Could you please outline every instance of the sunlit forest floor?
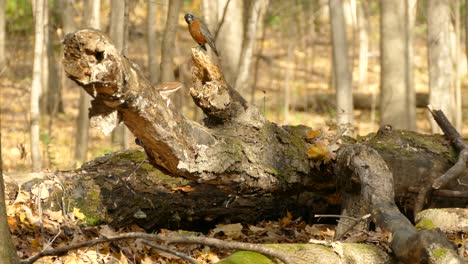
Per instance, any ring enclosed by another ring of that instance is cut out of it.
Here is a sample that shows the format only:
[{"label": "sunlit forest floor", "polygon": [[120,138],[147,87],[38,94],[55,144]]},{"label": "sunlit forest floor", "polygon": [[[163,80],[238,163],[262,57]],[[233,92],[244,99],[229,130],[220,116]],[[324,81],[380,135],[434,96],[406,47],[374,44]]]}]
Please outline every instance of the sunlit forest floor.
[{"label": "sunlit forest floor", "polygon": [[[278,33],[269,31],[264,43],[263,57],[271,58],[272,63],[268,64],[263,59],[259,65],[259,75],[255,103],[268,119],[279,124],[306,125],[316,129],[333,123],[334,115],[334,107],[311,105],[304,111],[296,111],[291,108],[286,117],[283,104],[285,81],[285,73],[289,67],[294,67],[293,75],[289,82],[291,104],[317,93],[333,94],[330,84],[331,47],[326,32],[316,41],[313,64],[311,66],[305,61],[304,54],[297,46],[294,52],[294,60],[288,59],[284,44],[276,41]],[[15,43],[9,43],[10,59],[9,67],[0,73],[0,97],[2,145],[4,168],[5,172],[13,172],[30,171],[29,138],[29,95],[32,72],[32,41],[24,36],[24,40],[15,39]],[[78,108],[79,87],[75,86],[63,88],[64,112],[51,119],[43,115],[41,133],[44,167],[50,170],[61,169],[70,169],[80,165],[74,162],[74,149]],[[425,40],[421,38],[415,40],[415,84],[417,92],[427,92],[428,83]],[[88,160],[120,148],[112,144],[110,137],[106,137],[91,127],[90,132]],[[369,110],[355,110],[355,127],[356,135],[365,135],[378,130],[378,108],[373,119]],[[139,65],[146,73],[146,41],[142,35],[134,34],[130,38],[128,57]],[[368,87],[353,87],[358,91],[378,94],[380,69],[378,55],[369,57]],[[189,63],[190,49],[194,44],[181,25],[176,48],[176,64]],[[425,109],[417,109],[417,131],[423,133],[430,133],[429,115]],[[186,92],[184,96],[184,113],[189,117],[193,116],[193,103]],[[465,108],[463,135],[468,136],[468,112]],[[378,54],[378,40],[371,42],[369,54]],[[353,76],[357,76],[357,59],[354,59]],[[312,68],[313,72],[306,72],[304,64]],[[137,147],[131,137],[131,148]],[[464,93],[468,94],[468,90],[464,86]]]}]

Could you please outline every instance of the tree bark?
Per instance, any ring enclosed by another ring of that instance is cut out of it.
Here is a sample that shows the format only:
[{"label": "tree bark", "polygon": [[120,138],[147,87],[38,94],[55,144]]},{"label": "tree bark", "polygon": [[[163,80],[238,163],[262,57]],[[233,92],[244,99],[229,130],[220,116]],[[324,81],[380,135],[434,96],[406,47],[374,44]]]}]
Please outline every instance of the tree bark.
[{"label": "tree bark", "polygon": [[462,107],[461,86],[461,62],[463,61],[462,57],[461,46],[461,33],[460,10],[460,0],[455,0],[454,10],[455,16],[455,25],[454,23],[455,31],[455,50],[454,54],[455,60],[454,59],[455,65],[455,98],[456,107],[455,112],[455,126],[458,131],[463,131],[463,117],[462,119],[463,111]]},{"label": "tree bark", "polygon": [[[339,149],[337,163],[341,172],[340,187],[343,191],[344,214],[349,216],[360,217],[371,212],[374,221],[378,226],[392,234],[391,246],[392,250],[399,260],[405,263],[462,263],[462,259],[458,256],[454,246],[439,229],[435,229],[418,231],[400,211],[395,204],[395,196],[393,188],[395,179],[385,162],[375,150],[364,145],[356,144]],[[348,229],[351,223],[348,219],[342,219],[337,229],[338,235],[344,228]],[[444,254],[440,254],[442,250]]]},{"label": "tree bark", "polygon": [[[115,41],[115,46],[122,54],[126,55],[127,53],[128,24],[129,0],[112,0],[111,18],[109,35],[112,40]],[[124,125],[119,125],[112,131],[112,143],[119,144],[121,148],[126,149],[129,147],[128,130]]]},{"label": "tree bark", "polygon": [[159,69],[158,56],[158,51],[159,51],[158,47],[156,22],[156,15],[157,5],[155,1],[147,1],[147,34],[148,56],[148,65],[149,77],[152,84],[157,83],[159,78],[159,74],[158,67]]},{"label": "tree bark", "polygon": [[405,32],[405,71],[406,99],[405,103],[407,111],[407,129],[415,131],[416,129],[416,97],[414,85],[414,59],[413,36],[413,32],[415,24],[416,18],[417,4],[417,0],[405,0],[405,25],[406,23]]},{"label": "tree bark", "polygon": [[217,34],[213,31],[218,28],[219,23],[222,19],[225,7],[229,3],[227,10],[227,15],[217,35],[216,42],[216,46],[222,59],[220,63],[227,82],[231,84],[235,83],[236,78],[239,68],[240,57],[242,49],[243,38],[238,36],[244,36],[244,28],[243,1],[225,0],[215,1],[209,0],[204,2],[208,2],[203,4],[203,9],[204,17],[210,19],[207,22],[210,27],[212,33]]},{"label": "tree bark", "polygon": [[[83,89],[80,89],[79,106],[79,111],[77,119],[77,126],[75,139],[75,152],[74,156],[76,161],[81,164],[87,160],[88,147],[89,139],[89,122],[88,113],[90,105],[91,96],[86,93]],[[84,26],[89,28],[100,29],[100,0],[89,0],[85,1],[84,14]],[[71,26],[68,24],[69,30],[72,30]]]},{"label": "tree bark", "polygon": [[349,62],[348,52],[348,48],[343,10],[343,4],[341,0],[330,0],[329,2],[333,49],[333,65],[336,84],[336,94],[337,106],[336,111],[337,119],[337,123],[341,131],[346,135],[352,135],[354,130],[353,125],[353,112],[352,81]]},{"label": "tree bark", "polygon": [[42,164],[40,141],[40,110],[39,103],[42,87],[42,62],[44,55],[43,53],[44,25],[43,21],[44,17],[44,0],[36,0],[35,5],[35,35],[34,56],[33,73],[30,100],[30,117],[31,121],[30,128],[30,140],[31,148],[32,170],[35,171],[40,171]]},{"label": "tree bark", "polygon": [[[193,70],[192,74],[193,88],[188,90],[194,101],[207,115],[204,126],[188,120],[155,89],[137,68],[112,45],[107,37],[95,30],[86,29],[67,36],[64,41],[64,67],[68,76],[93,96],[91,117],[101,130],[111,130],[120,118],[141,141],[150,164],[173,177],[166,177],[146,163],[142,153],[135,151],[107,155],[88,164],[78,172],[65,173],[61,176],[66,184],[65,192],[90,220],[117,225],[139,224],[148,230],[165,226],[180,228],[195,225],[200,229],[210,227],[216,221],[252,221],[279,216],[285,208],[300,215],[309,212],[336,212],[338,206],[337,185],[351,191],[359,189],[347,188],[346,181],[356,181],[346,171],[330,164],[324,164],[317,170],[306,155],[309,142],[306,136],[311,129],[303,126],[279,126],[267,121],[226,82],[220,69],[200,48],[192,48]],[[365,196],[372,206],[381,210],[373,215],[378,224],[393,232],[395,223],[408,220],[397,215],[399,220],[385,221],[396,212],[395,201],[404,212],[413,206],[416,194],[411,191],[440,176],[451,166],[456,156],[448,141],[441,136],[429,136],[407,131],[392,131],[386,128],[361,141],[375,149],[385,162],[393,173],[394,199],[382,201]],[[463,187],[455,181],[445,186],[453,190],[463,192]],[[465,205],[467,197],[449,201],[454,206]],[[432,197],[426,206],[433,206],[440,202],[439,197]],[[412,237],[426,242],[425,235]],[[383,166],[366,165],[372,170]],[[466,183],[468,174],[459,179]],[[366,166],[357,167],[359,174]],[[427,250],[425,245],[414,250]],[[345,154],[337,160],[347,160]],[[340,174],[349,176],[336,178]],[[403,248],[396,241],[396,247]],[[401,253],[402,260],[407,256]],[[362,191],[369,195],[369,190]]]},{"label": "tree bark", "polygon": [[411,97],[410,92],[407,88],[407,71],[410,70],[407,66],[406,56],[408,51],[405,30],[407,27],[405,24],[405,12],[406,0],[389,1],[381,0],[381,22],[380,26],[381,38],[380,43],[381,47],[381,87],[380,110],[380,124],[384,125],[388,124],[397,129],[411,129],[410,118],[409,112],[413,111],[414,105],[410,105],[407,99]]},{"label": "tree bark", "polygon": [[8,264],[15,264],[19,263],[19,259],[14,245],[10,233],[10,229],[8,224],[6,208],[5,197],[5,187],[3,175],[3,161],[2,157],[1,130],[0,133],[0,241],[3,241],[0,245],[0,259],[1,263]]},{"label": "tree bark", "polygon": [[368,25],[367,16],[364,4],[362,1],[357,4],[357,13],[358,17],[357,19],[358,23],[359,39],[359,80],[358,89],[366,91],[367,90],[368,74],[368,64],[369,46],[369,42],[368,31],[369,33]]},{"label": "tree bark", "polygon": [[164,31],[161,50],[161,83],[172,81],[175,79],[174,74],[174,64],[173,60],[174,56],[174,48],[177,29],[178,23],[179,14],[183,4],[182,0],[173,0],[175,1],[170,1],[168,11],[166,23],[166,27]]},{"label": "tree bark", "polygon": [[3,69],[4,66],[6,66],[6,54],[5,50],[6,40],[6,34],[5,19],[6,11],[5,0],[0,0],[0,69]]},{"label": "tree bark", "polygon": [[244,35],[239,65],[239,68],[235,84],[235,88],[239,93],[245,97],[251,92],[246,89],[249,87],[250,68],[252,63],[253,55],[255,48],[257,32],[257,25],[259,21],[259,17],[262,9],[266,9],[268,4],[268,0],[255,0],[250,3],[248,10],[248,15]]},{"label": "tree bark", "polygon": [[[428,48],[429,85],[430,95],[430,103],[434,108],[443,110],[451,122],[454,123],[455,113],[455,104],[453,76],[453,66],[451,50],[450,32],[451,20],[450,1],[446,0],[428,0],[427,4]],[[440,133],[441,131],[437,124],[431,120],[432,130],[433,133]]]}]

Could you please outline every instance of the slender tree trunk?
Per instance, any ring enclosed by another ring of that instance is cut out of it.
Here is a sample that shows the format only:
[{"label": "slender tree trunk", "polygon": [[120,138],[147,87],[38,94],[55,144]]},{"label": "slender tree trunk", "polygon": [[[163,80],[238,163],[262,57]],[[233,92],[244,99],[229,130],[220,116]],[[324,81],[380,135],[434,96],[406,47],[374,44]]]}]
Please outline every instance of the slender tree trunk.
[{"label": "slender tree trunk", "polygon": [[416,130],[416,94],[414,86],[414,72],[413,63],[414,59],[413,36],[413,31],[415,23],[416,18],[417,0],[405,0],[405,25],[406,23],[405,32],[405,61],[405,67],[406,95],[406,107],[408,118],[407,130]]},{"label": "slender tree trunk", "polygon": [[[91,97],[84,91],[80,88],[79,108],[79,112],[77,120],[77,127],[75,139],[75,160],[81,163],[85,162],[87,160],[87,156],[89,139],[89,121],[88,114],[90,106],[90,101]],[[84,17],[85,28],[88,27],[98,29],[100,28],[100,0],[85,0]],[[67,30],[73,30],[72,21],[68,21]],[[72,3],[68,3],[69,6]]]},{"label": "slender tree trunk", "polygon": [[44,50],[43,46],[44,32],[44,25],[43,21],[44,17],[44,0],[35,0],[35,37],[34,54],[33,73],[30,100],[30,118],[31,122],[30,127],[30,140],[31,148],[32,170],[35,171],[40,171],[42,161],[40,143],[40,109],[39,104],[42,87],[42,77],[41,73],[42,67],[42,61],[44,56],[43,52]]},{"label": "slender tree trunk", "polygon": [[337,110],[336,108],[337,122],[340,129],[345,135],[353,135],[353,110],[352,81],[350,69],[349,65],[348,48],[343,10],[343,5],[341,0],[329,0],[329,4],[332,36],[333,54],[333,60],[334,74],[336,82]]},{"label": "slender tree trunk", "polygon": [[257,25],[259,21],[260,13],[263,12],[262,10],[267,8],[268,0],[253,0],[250,4],[248,9],[248,13],[247,22],[244,34],[244,37],[240,59],[238,72],[234,88],[242,95],[246,97],[252,91],[248,91],[249,85],[250,70],[252,62],[253,57],[253,53],[255,49],[256,40],[257,32]]},{"label": "slender tree trunk", "polygon": [[6,13],[5,7],[6,8],[5,4],[5,0],[0,0],[0,71],[4,69],[3,68],[6,64],[6,55],[5,51],[6,39],[5,17]]},{"label": "slender tree trunk", "polygon": [[10,233],[10,231],[7,219],[6,207],[5,198],[5,188],[3,174],[3,166],[1,136],[1,130],[0,132],[0,242],[0,263],[7,264],[14,264],[19,263],[19,259],[14,245]]},{"label": "slender tree trunk", "polygon": [[183,0],[174,0],[169,2],[169,6],[166,23],[166,27],[164,33],[162,44],[161,53],[161,82],[174,81],[174,65],[173,61],[174,57],[174,51],[175,41],[179,17],[179,13],[183,4]]},{"label": "slender tree trunk", "polygon": [[[50,23],[46,26],[46,33],[48,37],[47,47],[48,67],[48,80],[49,86],[47,90],[47,112],[50,116],[49,121],[49,134],[51,133],[52,121],[55,116],[59,110],[60,102],[63,101],[61,97],[61,82],[59,82],[59,77],[58,72],[57,61],[55,58],[55,36],[54,31]],[[48,8],[49,17],[52,17],[53,10],[50,8]]]},{"label": "slender tree trunk", "polygon": [[[427,5],[428,49],[429,85],[430,91],[429,102],[434,108],[443,110],[450,121],[454,123],[456,107],[455,106],[455,94],[453,80],[453,64],[451,50],[450,31],[451,21],[450,0],[428,0]],[[431,120],[432,130],[433,133],[440,133],[441,131],[437,124]]]},{"label": "slender tree trunk", "polygon": [[357,13],[358,17],[357,19],[358,23],[359,39],[359,61],[358,65],[359,69],[359,77],[358,90],[362,90],[367,91],[368,73],[368,63],[369,43],[367,19],[367,16],[364,4],[361,0],[357,5]]},{"label": "slender tree trunk", "polygon": [[[111,3],[112,4],[111,15],[110,30],[109,34],[111,38],[115,43],[116,48],[120,50],[123,54],[127,54],[127,42],[128,16],[129,4],[128,0],[112,0]],[[120,125],[116,127],[112,133],[112,143],[120,145],[123,150],[129,148],[128,131],[124,125],[120,123]]]},{"label": "slender tree trunk", "polygon": [[49,26],[49,6],[48,4],[49,0],[44,0],[43,15],[44,16],[43,21],[43,33],[44,31],[43,38],[43,54],[41,74],[41,78],[42,86],[39,105],[41,114],[47,113],[48,100],[47,96],[49,92],[49,59],[47,53],[49,42],[49,32],[48,34]]},{"label": "slender tree trunk", "polygon": [[257,52],[257,56],[254,56],[255,58],[254,75],[253,73],[254,79],[252,85],[252,87],[250,97],[250,102],[253,106],[255,103],[255,95],[257,87],[257,85],[259,77],[259,73],[261,57],[263,54],[264,45],[266,34],[266,21],[265,16],[268,7],[267,7],[261,12],[260,16],[259,21],[261,21],[258,26],[258,31],[262,32],[261,33],[261,37],[259,41],[259,48]]},{"label": "slender tree trunk", "polygon": [[[221,65],[227,81],[232,85],[235,85],[236,77],[238,72],[244,34],[243,11],[243,1],[237,0],[218,0],[220,1],[207,0],[203,5],[203,9],[204,17],[209,19],[209,26],[212,33],[216,34],[215,30],[219,28],[216,40],[216,45],[221,57]],[[224,9],[228,3],[226,16],[224,17],[224,21],[220,28],[218,24],[223,18]],[[213,13],[216,13],[216,19],[213,19]]]},{"label": "slender tree trunk", "polygon": [[158,57],[158,53],[159,49],[157,48],[158,44],[157,40],[156,17],[156,12],[157,8],[156,1],[148,1],[147,6],[147,29],[148,61],[148,65],[150,82],[154,84],[158,82],[158,72],[159,68]]},{"label": "slender tree trunk", "polygon": [[461,60],[462,62],[461,55],[462,55],[461,50],[461,33],[460,29],[461,25],[460,20],[460,0],[455,0],[454,10],[455,16],[455,34],[456,38],[455,43],[455,59],[456,57],[455,64],[455,98],[456,102],[455,117],[455,126],[458,131],[462,131],[463,123],[462,116],[463,110],[462,106],[461,83]]},{"label": "slender tree trunk", "polygon": [[409,106],[408,103],[407,74],[406,59],[408,51],[406,47],[407,43],[405,35],[406,26],[405,25],[405,12],[406,0],[399,0],[391,1],[381,0],[381,17],[380,30],[381,38],[380,42],[381,48],[381,80],[380,121],[381,125],[388,124],[397,129],[410,129],[408,112],[410,108],[415,106]]}]

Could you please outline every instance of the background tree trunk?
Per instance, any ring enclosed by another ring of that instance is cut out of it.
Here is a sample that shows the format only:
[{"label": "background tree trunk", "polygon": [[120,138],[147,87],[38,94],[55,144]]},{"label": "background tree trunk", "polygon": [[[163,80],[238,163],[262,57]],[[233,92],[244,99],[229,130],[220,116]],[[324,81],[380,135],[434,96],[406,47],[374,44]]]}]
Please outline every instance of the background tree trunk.
[{"label": "background tree trunk", "polygon": [[[75,146],[75,160],[81,163],[85,162],[87,160],[87,156],[89,139],[89,121],[88,114],[90,106],[90,101],[91,97],[82,89],[80,89],[79,106],[79,113],[77,119],[77,124]],[[97,29],[100,29],[100,0],[86,0],[84,10],[84,26]],[[67,21],[67,30],[73,31],[73,21]],[[70,17],[70,14],[65,15]],[[69,2],[68,5],[72,5]]]},{"label": "background tree trunk", "polygon": [[358,65],[359,69],[359,75],[358,90],[362,90],[367,91],[368,72],[368,68],[369,40],[368,33],[369,31],[367,23],[367,15],[364,3],[360,0],[357,4],[357,17],[359,36],[359,61]]},{"label": "background tree trunk", "polygon": [[157,6],[156,1],[147,1],[147,30],[148,60],[148,64],[149,76],[151,83],[156,84],[159,78],[158,73],[159,75],[158,67],[159,69],[158,56],[158,51],[160,50],[158,47],[157,33],[156,22],[157,24],[156,18],[156,14]]},{"label": "background tree trunk", "polygon": [[8,224],[6,208],[5,197],[5,187],[3,175],[3,164],[2,153],[1,134],[0,130],[0,241],[2,241],[0,244],[0,262],[6,264],[15,264],[19,263],[19,259],[16,250],[15,246],[13,243],[10,233],[10,229]]},{"label": "background tree trunk", "polygon": [[417,4],[417,0],[405,0],[405,25],[406,23],[405,32],[405,69],[406,77],[405,75],[406,89],[406,106],[408,118],[407,130],[416,130],[416,95],[414,85],[414,67],[413,69],[414,61],[413,34],[416,18]]},{"label": "background tree trunk", "polygon": [[[450,31],[451,21],[450,0],[428,0],[427,4],[428,50],[429,83],[430,95],[430,104],[436,109],[441,109],[453,124],[455,120],[455,99],[453,79],[453,66],[451,50]],[[435,121],[431,120],[432,130],[433,133],[440,133],[441,131]]]},{"label": "background tree trunk", "polygon": [[250,70],[253,58],[253,55],[255,48],[257,32],[257,25],[259,22],[259,17],[262,10],[266,9],[268,4],[268,0],[254,0],[249,3],[248,10],[248,15],[246,19],[246,24],[243,41],[240,58],[238,74],[235,83],[235,88],[239,93],[245,97],[252,92],[248,90],[249,86],[250,76],[251,71]]},{"label": "background tree trunk", "polygon": [[[129,1],[127,0],[111,0],[111,11],[110,30],[109,35],[114,42],[117,49],[123,54],[127,54],[128,23]],[[129,133],[127,128],[122,124],[121,124],[116,127],[112,133],[112,144],[119,144],[121,148],[126,149],[129,147]]]},{"label": "background tree trunk", "polygon": [[341,0],[330,0],[329,3],[332,37],[334,74],[336,81],[336,87],[337,107],[336,109],[337,123],[343,133],[347,135],[353,135],[353,108],[352,85],[352,81],[349,63],[347,38],[346,37],[346,31],[343,10],[343,5]]},{"label": "background tree trunk", "polygon": [[455,60],[455,100],[456,104],[455,115],[455,128],[459,131],[463,131],[463,118],[462,120],[463,112],[462,104],[461,85],[461,70],[462,64],[463,58],[462,60],[461,43],[461,34],[460,11],[460,0],[455,0],[454,8],[455,18],[455,50],[454,54]]},{"label": "background tree trunk", "polygon": [[6,66],[6,55],[5,51],[6,41],[6,30],[5,19],[6,11],[5,0],[0,0],[0,70],[3,70],[3,67]]},{"label": "background tree trunk", "polygon": [[183,0],[174,0],[169,2],[169,7],[167,16],[166,25],[163,37],[161,51],[161,81],[162,83],[170,81],[174,81],[174,61],[173,63],[174,55],[174,51],[175,41],[178,23],[179,18],[179,14],[183,4]]},{"label": "background tree trunk", "polygon": [[415,107],[408,105],[408,94],[406,78],[407,78],[406,55],[405,21],[405,12],[406,0],[400,0],[390,1],[380,0],[381,17],[380,26],[381,38],[380,42],[381,56],[381,88],[380,111],[380,125],[388,124],[397,129],[410,129],[410,125],[408,112],[410,107]]},{"label": "background tree trunk", "polygon": [[[242,48],[244,27],[243,1],[231,0],[208,0],[209,3],[203,5],[203,9],[204,17],[210,19],[209,23],[210,31],[215,34],[223,15],[225,6],[229,3],[227,10],[225,19],[216,37],[216,46],[220,54],[221,60],[221,65],[225,76],[228,83],[234,85],[237,76]],[[214,12],[216,15],[216,21],[212,20]],[[213,8],[216,6],[217,10]]]},{"label": "background tree trunk", "polygon": [[[59,80],[58,67],[57,68],[58,63],[55,57],[55,48],[56,40],[55,29],[54,31],[53,26],[50,22],[46,27],[46,34],[48,38],[46,50],[48,59],[47,58],[48,76],[47,103],[47,114],[50,116],[49,121],[49,134],[51,134],[52,121],[53,119],[59,111],[63,112],[63,108],[61,90],[62,90],[61,83]],[[54,9],[58,8],[54,5],[50,4],[50,8],[46,9],[48,13],[48,17],[53,18]],[[59,108],[62,104],[62,109]]]},{"label": "background tree trunk", "polygon": [[39,104],[42,87],[42,62],[44,55],[43,38],[44,40],[44,25],[43,21],[44,17],[44,0],[35,0],[35,37],[34,54],[33,73],[30,100],[30,117],[31,121],[30,128],[30,140],[31,148],[32,170],[35,171],[40,171],[42,164],[40,140],[40,108]]}]

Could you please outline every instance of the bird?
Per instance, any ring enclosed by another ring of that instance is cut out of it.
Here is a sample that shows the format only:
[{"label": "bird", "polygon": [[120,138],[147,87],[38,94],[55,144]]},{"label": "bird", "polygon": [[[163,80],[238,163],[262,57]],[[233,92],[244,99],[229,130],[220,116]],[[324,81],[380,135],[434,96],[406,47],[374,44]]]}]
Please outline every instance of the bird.
[{"label": "bird", "polygon": [[166,99],[166,105],[168,108],[171,103],[170,96],[176,92],[183,87],[183,84],[182,84],[178,82],[164,82],[166,83],[157,84],[155,88],[158,93],[162,96],[165,101]]},{"label": "bird", "polygon": [[188,13],[184,16],[186,23],[187,21],[189,31],[193,39],[199,44],[201,48],[207,51],[205,44],[208,44],[216,55],[219,57],[219,54],[216,48],[214,39],[208,28],[205,23],[195,16],[192,14]]}]

